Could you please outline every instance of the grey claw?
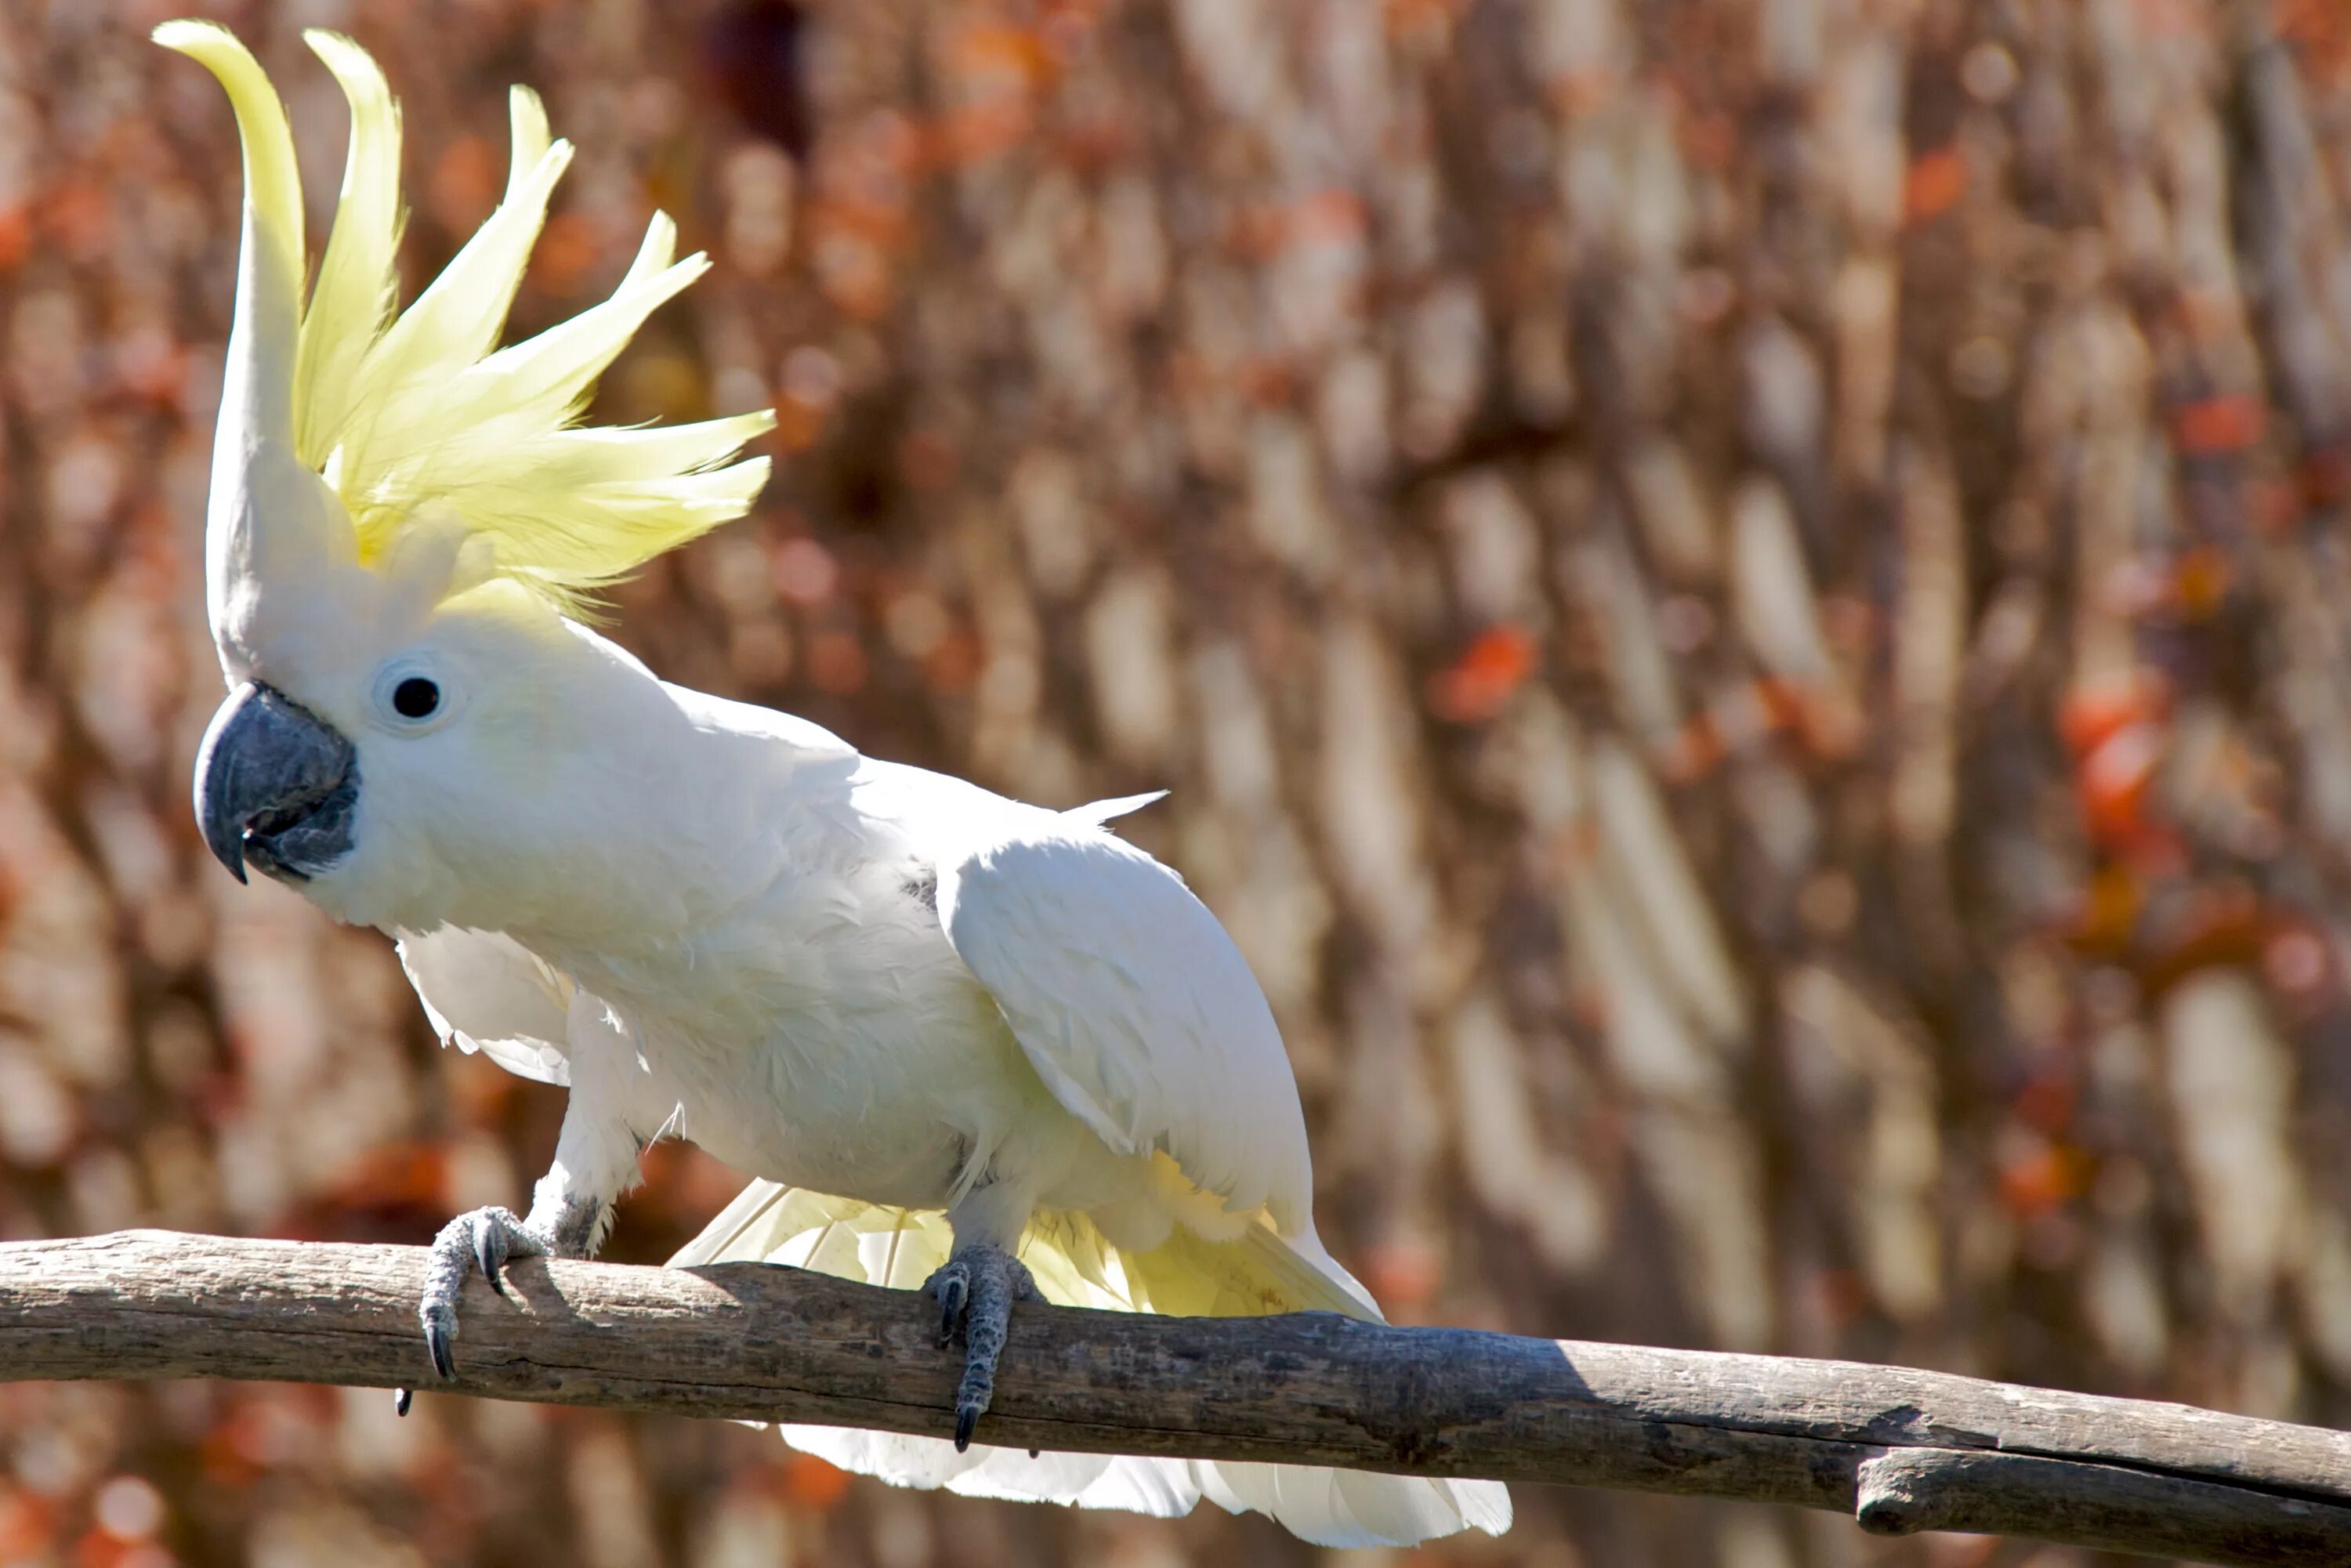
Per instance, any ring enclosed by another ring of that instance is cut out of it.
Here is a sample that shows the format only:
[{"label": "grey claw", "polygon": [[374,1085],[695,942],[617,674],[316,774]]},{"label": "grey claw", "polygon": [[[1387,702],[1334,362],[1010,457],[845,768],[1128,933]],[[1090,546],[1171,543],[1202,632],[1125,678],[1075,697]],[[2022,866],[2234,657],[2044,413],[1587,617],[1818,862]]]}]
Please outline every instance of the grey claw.
[{"label": "grey claw", "polygon": [[969,1296],[968,1283],[961,1273],[948,1274],[937,1282],[936,1295],[943,1310],[938,1343],[943,1347],[951,1343],[962,1322]]},{"label": "grey claw", "polygon": [[453,1325],[446,1325],[436,1320],[425,1323],[425,1335],[429,1353],[436,1372],[444,1382],[455,1382],[457,1378],[453,1349]]},{"label": "grey claw", "polygon": [[474,1227],[475,1256],[480,1270],[494,1291],[503,1298],[513,1300],[502,1277],[502,1268],[509,1254],[508,1238],[505,1227],[487,1218],[477,1218]]},{"label": "grey claw", "polygon": [[404,1417],[409,1414],[412,1406],[413,1397],[411,1389],[403,1387],[395,1390],[395,1412],[398,1416]]},{"label": "grey claw", "polygon": [[956,1450],[960,1453],[967,1450],[977,1421],[983,1411],[983,1406],[977,1403],[964,1403],[957,1406],[954,1442]]}]

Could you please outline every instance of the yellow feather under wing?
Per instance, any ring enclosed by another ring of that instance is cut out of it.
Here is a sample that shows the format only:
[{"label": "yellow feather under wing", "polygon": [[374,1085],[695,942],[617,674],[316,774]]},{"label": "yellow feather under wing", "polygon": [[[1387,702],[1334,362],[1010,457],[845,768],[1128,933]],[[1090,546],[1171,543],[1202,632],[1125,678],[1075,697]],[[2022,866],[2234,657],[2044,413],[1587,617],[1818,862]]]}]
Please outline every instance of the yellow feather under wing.
[{"label": "yellow feather under wing", "polygon": [[[1257,1316],[1311,1310],[1334,1311],[1359,1317],[1374,1316],[1337,1282],[1323,1276],[1268,1226],[1253,1223],[1233,1240],[1209,1240],[1178,1226],[1157,1246],[1143,1250],[1118,1249],[1083,1215],[1043,1214],[1033,1218],[1016,1249],[1047,1300],[1061,1305],[1184,1316]],[[674,1268],[732,1261],[779,1262],[893,1289],[918,1287],[947,1257],[953,1236],[943,1211],[903,1209],[755,1181],[692,1243],[669,1261]],[[897,1239],[885,1246],[867,1239],[877,1235]]]},{"label": "yellow feather under wing", "polygon": [[[960,1454],[946,1439],[788,1424],[778,1429],[792,1446],[895,1485],[946,1488],[967,1494],[1181,1516],[1204,1496],[1231,1511],[1263,1511],[1310,1541],[1331,1545],[1407,1544],[1472,1527],[1499,1535],[1512,1521],[1509,1493],[1499,1483],[1410,1478],[1297,1467],[1022,1452],[978,1445]],[[1328,1276],[1263,1222],[1252,1221],[1234,1239],[1210,1241],[1179,1226],[1160,1245],[1139,1253],[1120,1251],[1083,1216],[1054,1215],[1033,1219],[1018,1249],[1045,1299],[1061,1305],[1169,1313],[1249,1316],[1314,1308],[1376,1318],[1333,1262]],[[897,1209],[762,1182],[753,1182],[670,1266],[745,1260],[788,1264],[890,1288],[917,1288],[947,1256],[953,1236],[942,1212]]]}]

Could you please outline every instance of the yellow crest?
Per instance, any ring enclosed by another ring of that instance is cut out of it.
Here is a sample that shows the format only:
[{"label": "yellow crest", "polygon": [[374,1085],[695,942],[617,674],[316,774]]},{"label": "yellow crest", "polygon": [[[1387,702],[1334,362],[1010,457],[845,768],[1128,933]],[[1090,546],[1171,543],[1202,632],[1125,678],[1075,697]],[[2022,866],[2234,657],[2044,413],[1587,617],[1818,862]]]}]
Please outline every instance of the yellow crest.
[{"label": "yellow crest", "polygon": [[634,263],[609,299],[529,340],[499,350],[496,343],[571,146],[550,139],[540,99],[522,86],[511,89],[513,165],[502,204],[404,312],[397,308],[396,250],[402,225],[400,110],[376,62],[351,39],[315,29],[303,36],[341,85],[353,118],[350,150],[331,235],[303,301],[303,214],[287,120],[266,75],[234,35],[211,23],[180,20],[157,27],[155,40],[207,66],[228,91],[246,154],[246,256],[229,370],[248,455],[276,443],[323,480],[349,519],[358,560],[375,566],[397,555],[404,534],[463,528],[471,571],[510,578],[565,609],[657,555],[745,512],[768,476],[766,457],[734,462],[744,444],[773,425],[768,410],[673,427],[625,429],[579,424],[592,384],[650,314],[708,268],[702,255],[674,260],[675,225],[656,213]]}]

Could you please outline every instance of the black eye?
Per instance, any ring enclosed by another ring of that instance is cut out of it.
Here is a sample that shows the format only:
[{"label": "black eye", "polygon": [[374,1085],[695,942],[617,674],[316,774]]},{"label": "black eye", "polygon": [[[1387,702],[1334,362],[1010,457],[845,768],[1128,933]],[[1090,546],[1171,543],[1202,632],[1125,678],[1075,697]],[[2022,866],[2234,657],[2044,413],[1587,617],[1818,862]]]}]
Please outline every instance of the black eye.
[{"label": "black eye", "polygon": [[440,706],[441,694],[436,683],[420,676],[412,676],[400,682],[392,695],[392,706],[400,716],[413,720],[421,720],[433,715]]}]

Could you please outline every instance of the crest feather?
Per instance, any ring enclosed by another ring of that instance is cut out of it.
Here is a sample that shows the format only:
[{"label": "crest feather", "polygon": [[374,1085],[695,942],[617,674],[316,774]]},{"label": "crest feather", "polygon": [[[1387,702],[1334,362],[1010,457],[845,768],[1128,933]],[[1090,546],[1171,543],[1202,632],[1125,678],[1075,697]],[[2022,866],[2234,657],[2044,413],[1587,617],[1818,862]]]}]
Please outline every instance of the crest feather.
[{"label": "crest feather", "polygon": [[305,39],[335,76],[350,105],[353,126],[335,222],[305,311],[294,388],[297,450],[305,464],[322,467],[331,449],[331,435],[348,421],[356,395],[361,360],[397,308],[395,256],[402,225],[399,172],[402,131],[399,110],[378,67],[365,52],[340,35],[313,31]]},{"label": "crest feather", "polygon": [[[349,516],[360,561],[381,567],[410,530],[458,524],[487,547],[494,570],[573,612],[584,598],[661,553],[745,512],[768,478],[768,459],[736,460],[743,444],[773,426],[769,410],[663,429],[618,430],[579,425],[594,383],[651,314],[708,269],[702,255],[675,260],[675,225],[656,213],[634,262],[609,299],[521,343],[496,347],[556,185],[573,156],[569,142],[551,140],[543,104],[528,88],[511,89],[512,164],[501,204],[406,311],[398,311],[397,250],[403,217],[399,184],[402,115],[381,69],[360,46],[339,34],[311,29],[303,37],[336,78],[350,108],[352,131],[336,218],[301,319],[290,387],[293,445],[300,462],[321,474]],[[159,40],[204,58],[237,97],[255,205],[270,217],[263,243],[290,255],[292,277],[300,278],[300,206],[277,97],[253,57],[223,29],[175,22],[157,30]]]}]

